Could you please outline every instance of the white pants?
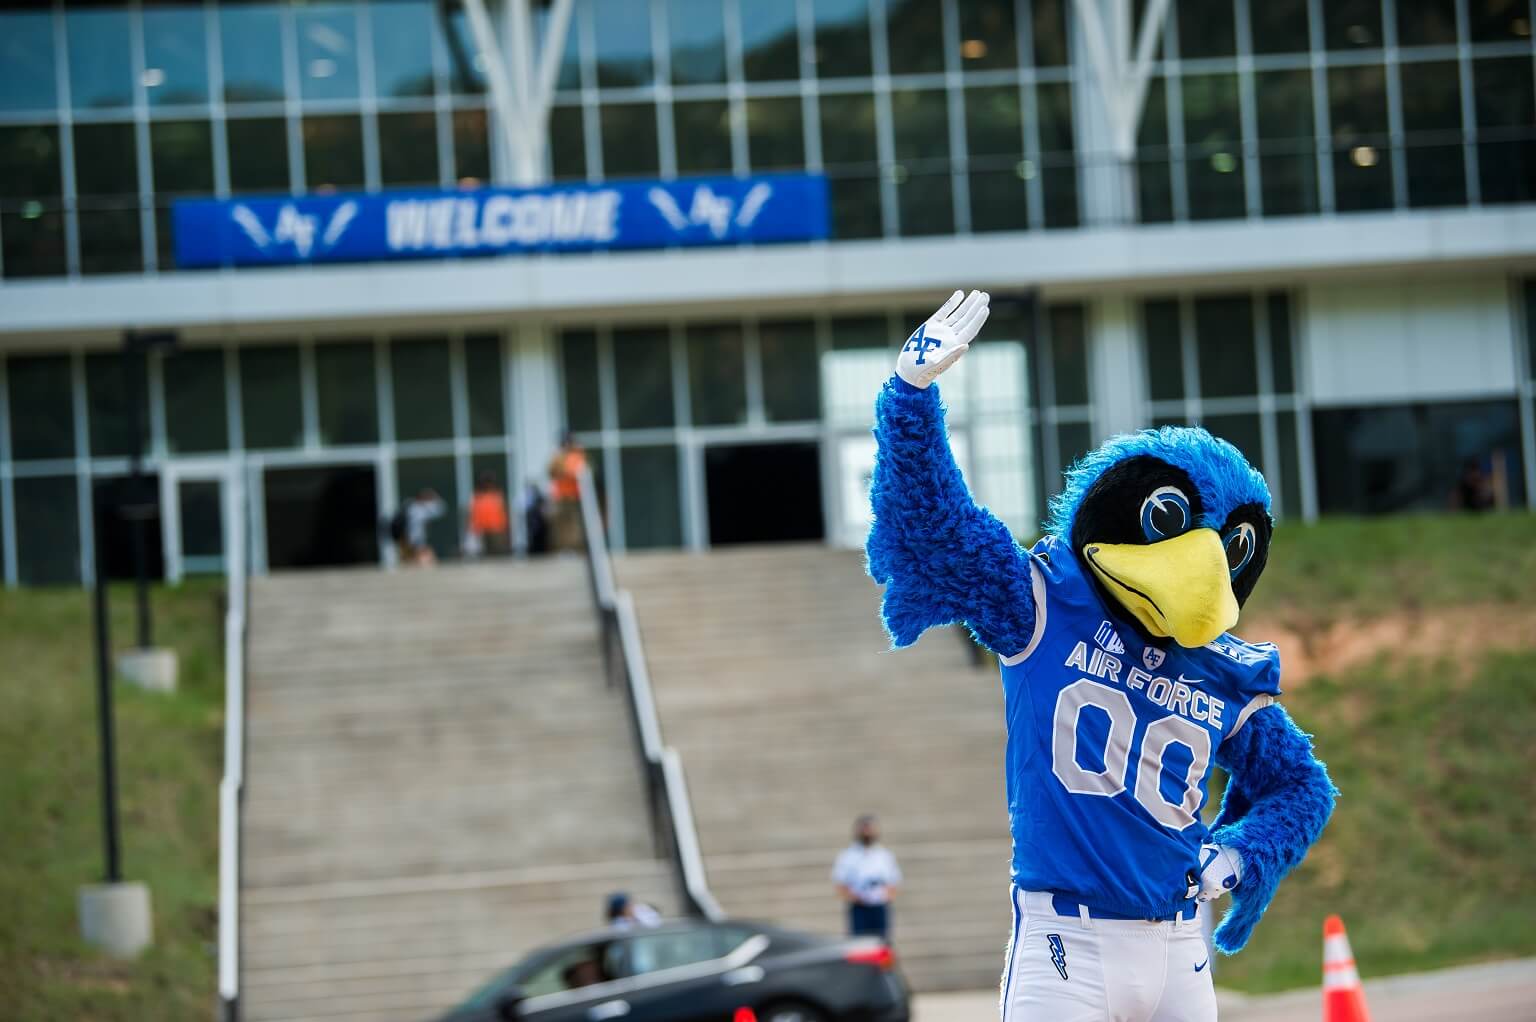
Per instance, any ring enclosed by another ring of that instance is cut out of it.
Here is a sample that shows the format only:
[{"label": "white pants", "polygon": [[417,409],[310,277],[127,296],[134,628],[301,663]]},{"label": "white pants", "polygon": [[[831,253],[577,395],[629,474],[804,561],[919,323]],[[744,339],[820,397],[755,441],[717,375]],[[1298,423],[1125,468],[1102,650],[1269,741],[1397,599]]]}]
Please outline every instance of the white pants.
[{"label": "white pants", "polygon": [[1214,1022],[1217,1016],[1208,951],[1198,917],[1168,922],[1092,919],[1083,911],[1075,916],[1060,915],[1052,905],[1052,894],[1013,889],[1014,924],[1002,980],[1001,1013],[1003,1022]]}]

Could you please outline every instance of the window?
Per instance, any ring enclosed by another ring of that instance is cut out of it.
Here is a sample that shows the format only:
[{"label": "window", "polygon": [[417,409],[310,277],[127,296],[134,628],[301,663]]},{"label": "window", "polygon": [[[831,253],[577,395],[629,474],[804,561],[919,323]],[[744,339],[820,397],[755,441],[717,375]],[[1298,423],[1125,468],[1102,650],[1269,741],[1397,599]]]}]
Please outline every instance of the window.
[{"label": "window", "polygon": [[1194,304],[1194,320],[1201,395],[1212,398],[1248,396],[1258,393],[1252,300],[1248,295],[1197,298]]},{"label": "window", "polygon": [[1244,164],[1237,78],[1235,74],[1188,75],[1182,81],[1190,217],[1194,219],[1229,218],[1242,217],[1245,211]]},{"label": "window", "polygon": [[1309,17],[1307,0],[1248,0],[1253,50],[1257,53],[1299,53],[1309,50]]},{"label": "window", "polygon": [[405,441],[451,438],[454,434],[448,345],[445,338],[422,338],[393,342],[390,355],[394,394],[393,402],[396,440]]},{"label": "window", "polygon": [[619,453],[623,487],[625,536],[626,546],[630,549],[678,547],[682,542],[678,477],[677,448],[669,446],[623,447]]},{"label": "window", "polygon": [[1019,91],[1016,85],[969,87],[964,93],[967,140],[969,152],[969,189],[973,231],[1022,230],[1029,226],[1024,176],[1022,116]]},{"label": "window", "polygon": [[475,436],[500,436],[506,432],[503,390],[504,379],[501,352],[501,338],[493,333],[467,336],[462,343],[464,348],[470,435]]},{"label": "window", "polygon": [[[377,388],[373,344],[367,341],[353,342],[325,341],[315,344],[314,357],[320,439],[322,444],[335,445],[374,443],[378,440]],[[396,418],[398,423],[401,414],[397,403]]]},{"label": "window", "polygon": [[285,99],[284,62],[282,22],[284,5],[275,3],[218,5],[218,14],[221,44],[224,100],[229,103],[276,101]]},{"label": "window", "polygon": [[732,167],[731,129],[730,106],[724,99],[693,102],[679,102],[674,105],[674,131],[678,172],[684,174],[730,174]]},{"label": "window", "polygon": [[155,190],[159,194],[208,194],[214,192],[211,124],[207,121],[190,121],[157,121],[150,124],[150,142]]},{"label": "window", "polygon": [[1455,45],[1457,38],[1455,0],[1414,0],[1414,3],[1397,3],[1398,45],[1404,47],[1439,45]]},{"label": "window", "polygon": [[792,3],[762,3],[755,0],[740,0],[738,6],[743,55],[743,70],[747,80],[784,80],[797,78],[799,74],[799,50],[796,5]]},{"label": "window", "polygon": [[288,191],[290,187],[286,122],[278,118],[257,119],[231,119],[226,123],[231,187],[236,194],[245,192]]},{"label": "window", "polygon": [[378,95],[384,97],[430,96],[436,91],[432,52],[437,22],[435,5],[427,0],[377,0],[369,6],[374,62],[375,88]]},{"label": "window", "polygon": [[758,171],[801,168],[805,165],[804,146],[804,132],[800,99],[796,97],[749,98],[745,103],[748,153],[752,169]]},{"label": "window", "polygon": [[142,267],[135,132],[133,124],[125,123],[77,124],[74,129],[76,184],[80,197],[79,230],[82,273],[136,272]]},{"label": "window", "polygon": [[1528,42],[1532,34],[1529,5],[1517,0],[1470,0],[1468,7],[1471,38],[1476,42]]},{"label": "window", "polygon": [[1073,227],[1079,224],[1077,173],[1073,130],[1071,86],[1065,83],[1043,83],[1035,87],[1043,164],[1042,181],[1045,200],[1045,222],[1047,227]]},{"label": "window", "polygon": [[690,929],[640,935],[610,944],[606,957],[607,973],[614,977],[633,976],[708,961],[721,956],[723,952],[715,931],[709,928]]},{"label": "window", "polygon": [[19,477],[12,481],[15,519],[18,580],[24,585],[74,584],[80,577],[80,549],[77,481],[73,475],[47,477]]},{"label": "window", "polygon": [[1233,3],[1228,2],[1215,3],[1183,3],[1175,5],[1177,20],[1180,59],[1231,57],[1236,54],[1236,34]]},{"label": "window", "polygon": [[1314,213],[1318,207],[1312,79],[1307,69],[1261,72],[1254,76],[1259,140],[1262,207],[1267,216]]},{"label": "window", "polygon": [[943,72],[945,64],[943,13],[941,0],[887,0],[886,20],[891,74]]},{"label": "window", "polygon": [[1329,50],[1345,50],[1375,48],[1382,46],[1382,33],[1381,0],[1329,0],[1323,7],[1325,44]]},{"label": "window", "polygon": [[17,460],[74,458],[75,454],[75,439],[70,357],[61,355],[29,357],[11,357],[6,362],[12,457]]},{"label": "window", "polygon": [[223,451],[228,445],[224,350],[217,348],[193,348],[176,351],[165,358],[162,365],[167,440],[170,450],[176,453],[197,453]]},{"label": "window", "polygon": [[1030,7],[1032,14],[1032,30],[1035,64],[1042,67],[1058,67],[1068,64],[1067,23],[1072,16],[1069,6],[1076,0],[1032,0]]},{"label": "window", "polygon": [[565,427],[574,431],[595,431],[602,428],[600,394],[597,361],[597,339],[593,330],[567,330],[562,333],[559,346],[560,350],[566,414]]},{"label": "window", "polygon": [[51,125],[0,126],[0,199],[9,202],[23,199],[58,200],[62,194],[61,168],[58,127]]},{"label": "window", "polygon": [[1513,400],[1499,401],[1407,404],[1361,408],[1318,409],[1312,413],[1319,509],[1324,513],[1386,513],[1410,510],[1443,509],[1465,504],[1461,491],[1467,474],[1482,480],[1492,491],[1495,507],[1522,506],[1526,501],[1517,405]]},{"label": "window", "polygon": [[972,0],[959,6],[960,50],[963,70],[972,70],[1016,67],[1018,58],[1015,6],[1012,0]]},{"label": "window", "polygon": [[358,66],[356,50],[357,14],[354,6],[296,6],[292,8],[298,47],[300,94],[304,100],[355,99],[359,94]]},{"label": "window", "polygon": [[762,369],[764,410],[768,420],[774,422],[812,421],[818,418],[820,413],[819,373],[805,374],[804,367],[814,363],[816,352],[815,326],[811,320],[771,320],[761,322],[758,328],[760,357]]},{"label": "window", "polygon": [[716,83],[725,81],[726,75],[723,0],[668,0],[668,22],[672,81],[677,84]]},{"label": "window", "polygon": [[1169,298],[1144,301],[1142,307],[1143,329],[1146,342],[1146,358],[1150,396],[1153,401],[1182,401],[1185,397],[1180,309],[1178,299]]},{"label": "window", "polygon": [[361,188],[364,183],[361,118],[355,115],[306,116],[302,121],[307,185],[310,191],[351,190]]},{"label": "window", "polygon": [[1453,60],[1399,66],[1405,135],[1405,154],[1409,205],[1418,207],[1465,204],[1466,198],[1458,66]]},{"label": "window", "polygon": [[651,4],[646,0],[589,0],[596,46],[596,61],[599,87],[624,87],[650,84],[653,78],[650,12]]},{"label": "window", "polygon": [[266,449],[296,447],[303,441],[303,421],[299,353],[296,344],[247,346],[240,350],[239,363],[241,378],[244,443],[247,449]]},{"label": "window", "polygon": [[868,0],[813,0],[816,73],[821,78],[846,77],[867,77],[872,73],[870,24]]},{"label": "window", "polygon": [[895,154],[900,163],[896,170],[901,227],[903,235],[924,235],[953,233],[954,223],[948,137],[947,94],[939,90],[893,90],[890,99],[895,130]]},{"label": "window", "polygon": [[670,340],[666,328],[622,328],[613,330],[612,343],[615,378],[622,382],[618,389],[618,426],[623,429],[670,427],[675,423],[674,416]]},{"label": "window", "polygon": [[[455,110],[452,115],[456,180],[463,186],[490,180],[490,155],[486,111],[478,109]],[[551,122],[552,150],[558,160],[561,151],[554,144],[561,121],[562,108],[552,110]]]},{"label": "window", "polygon": [[438,150],[435,114],[428,112],[412,113],[382,113],[378,115],[378,127],[381,182],[386,186],[434,186],[439,183]]},{"label": "window", "polygon": [[129,41],[133,36],[130,12],[126,9],[94,8],[75,8],[65,12],[71,103],[79,110],[127,107],[133,104],[133,74]]},{"label": "window", "polygon": [[1481,58],[1473,62],[1474,97],[1479,134],[1478,159],[1483,201],[1487,203],[1528,202],[1536,197],[1536,138],[1532,134],[1532,125],[1536,123],[1536,87],[1533,83],[1533,65],[1530,55],[1517,57]]},{"label": "window", "polygon": [[145,66],[141,78],[150,106],[171,106],[179,104],[205,104],[209,98],[206,37],[206,13],[201,7],[146,6],[143,11]]},{"label": "window", "polygon": [[1389,208],[1393,204],[1392,173],[1388,149],[1388,126],[1384,69],[1377,64],[1357,67],[1332,67],[1327,74],[1334,150],[1333,159],[1336,208],[1342,211],[1351,211]]},{"label": "window", "polygon": [[1165,77],[1153,76],[1148,83],[1144,112],[1138,129],[1137,168],[1137,209],[1139,221],[1143,223],[1171,222],[1174,218],[1173,172],[1168,133],[1167,85]]},{"label": "window", "polygon": [[1268,295],[1266,302],[1266,308],[1272,364],[1272,387],[1276,394],[1289,394],[1295,391],[1293,344],[1290,310],[1290,299],[1287,294],[1278,292]]},{"label": "window", "polygon": [[1238,413],[1232,414],[1207,415],[1201,424],[1212,434],[1233,444],[1251,465],[1262,470],[1264,464],[1260,416],[1256,413]]},{"label": "window", "polygon": [[56,109],[58,103],[56,84],[53,33],[53,16],[48,10],[0,12],[0,111],[39,111]]},{"label": "window", "polygon": [[84,360],[91,457],[127,456],[134,453],[134,434],[137,427],[140,453],[147,452],[149,444],[149,422],[147,400],[147,381],[144,364],[136,355],[131,366],[125,364],[125,356],[121,351],[86,354]]},{"label": "window", "polygon": [[745,354],[741,327],[735,323],[690,325],[686,328],[692,421],[696,425],[726,425],[746,422]]},{"label": "window", "polygon": [[639,177],[653,177],[659,173],[658,143],[655,104],[648,102],[641,103],[605,104],[600,108],[604,176],[610,178],[630,176]]},{"label": "window", "polygon": [[1084,309],[1081,305],[1055,305],[1048,310],[1055,404],[1059,406],[1085,405],[1089,402],[1088,384],[1086,328]]},{"label": "window", "polygon": [[839,238],[876,237],[882,233],[881,206],[875,131],[874,101],[870,94],[822,94],[820,101],[823,159],[828,171],[834,236]]}]

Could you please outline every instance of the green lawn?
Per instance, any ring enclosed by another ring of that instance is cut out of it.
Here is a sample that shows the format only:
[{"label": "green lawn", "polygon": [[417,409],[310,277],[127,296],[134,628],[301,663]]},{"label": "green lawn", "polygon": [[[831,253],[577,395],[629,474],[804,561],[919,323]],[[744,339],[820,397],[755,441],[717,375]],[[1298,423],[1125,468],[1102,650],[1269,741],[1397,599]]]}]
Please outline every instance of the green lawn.
[{"label": "green lawn", "polygon": [[[89,593],[78,589],[0,592],[0,907],[0,1015],[14,1020],[208,1020],[214,1011],[216,956],[217,792],[222,760],[222,628],[218,586],[200,582],[154,592],[156,639],[181,655],[180,691],[173,696],[153,695],[122,684],[116,687],[124,874],[151,887],[156,944],[136,963],[117,962],[94,953],[79,941],[75,905],[76,886],[100,880],[104,872]],[[118,647],[132,643],[132,589],[113,587],[112,633]]]},{"label": "green lawn", "polygon": [[1219,961],[1218,983],[1255,993],[1319,983],[1322,928],[1324,916],[1335,911],[1344,918],[1363,977],[1428,969],[1482,959],[1536,954],[1536,828],[1528,794],[1536,768],[1536,652],[1486,655],[1472,670],[1447,664],[1377,665],[1340,677],[1317,676],[1284,700],[1293,715],[1310,732],[1342,795],[1326,833],[1302,866],[1285,882],[1249,946],[1239,956]]}]

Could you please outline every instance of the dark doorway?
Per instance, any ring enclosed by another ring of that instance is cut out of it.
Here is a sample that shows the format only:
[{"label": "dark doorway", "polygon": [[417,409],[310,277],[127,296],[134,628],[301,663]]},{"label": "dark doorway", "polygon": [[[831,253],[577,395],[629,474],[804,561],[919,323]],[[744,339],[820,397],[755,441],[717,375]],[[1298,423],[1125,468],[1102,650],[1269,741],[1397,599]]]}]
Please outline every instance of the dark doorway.
[{"label": "dark doorway", "polygon": [[374,467],[350,465],[303,468],[267,469],[264,480],[268,568],[273,569],[371,564],[379,562],[379,517]]},{"label": "dark doorway", "polygon": [[711,545],[822,540],[824,533],[819,446],[818,442],[775,444],[752,444],[706,447],[705,468]]},{"label": "dark doorway", "polygon": [[136,577],[134,555],[134,519],[141,516],[147,578],[164,579],[164,564],[159,499],[159,478],[157,474],[144,474],[137,481],[130,475],[92,479],[92,493],[96,524],[96,561],[108,580],[131,580]]}]

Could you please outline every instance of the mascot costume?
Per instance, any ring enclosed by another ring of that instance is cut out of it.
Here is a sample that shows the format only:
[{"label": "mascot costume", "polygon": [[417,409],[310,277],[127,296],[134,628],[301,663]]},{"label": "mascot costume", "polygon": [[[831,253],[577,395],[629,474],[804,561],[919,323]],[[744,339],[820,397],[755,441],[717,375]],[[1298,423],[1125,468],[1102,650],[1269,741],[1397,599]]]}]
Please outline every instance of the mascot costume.
[{"label": "mascot costume", "polygon": [[[1228,892],[1234,901],[1215,934],[1216,947],[1229,955],[1243,947],[1286,873],[1299,863],[1330,817],[1336,793],[1310,742],[1278,704],[1280,669],[1276,648],[1228,635],[1266,562],[1272,529],[1268,485],[1234,447],[1199,428],[1170,428],[1114,437],[1070,468],[1044,537],[1026,553],[999,520],[974,502],[950,451],[935,378],[964,354],[989,314],[986,293],[956,294],[908,339],[877,401],[877,459],[871,493],[875,519],[867,545],[870,574],[884,586],[883,617],[896,646],[911,645],[926,628],[961,622],[1000,659],[1007,729],[1006,784],[1012,841],[1012,930],[1001,989],[1003,1022],[1210,1022],[1217,1014],[1199,907]],[[1213,764],[1230,775],[1221,813],[1209,828],[1200,818]]]}]

